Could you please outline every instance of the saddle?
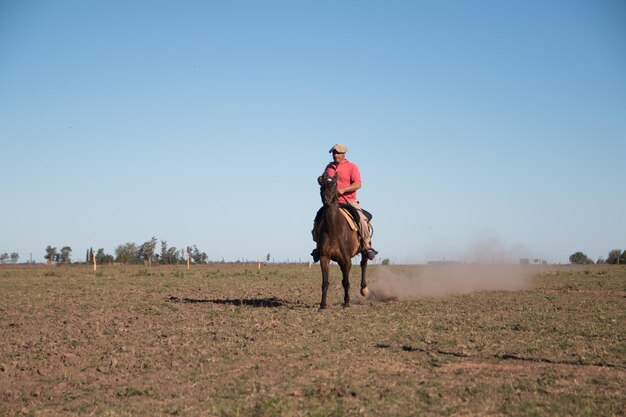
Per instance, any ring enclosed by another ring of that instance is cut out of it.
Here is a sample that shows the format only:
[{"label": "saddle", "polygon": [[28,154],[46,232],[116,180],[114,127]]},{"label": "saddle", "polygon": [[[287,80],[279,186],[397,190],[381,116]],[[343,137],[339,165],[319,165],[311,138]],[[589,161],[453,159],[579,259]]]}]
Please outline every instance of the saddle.
[{"label": "saddle", "polygon": [[[340,211],[346,219],[350,225],[351,229],[355,231],[359,230],[360,222],[360,218],[358,210],[349,204],[343,204],[339,204]],[[315,223],[318,223],[324,211],[325,207],[321,207],[318,211],[315,217]],[[361,210],[365,215],[369,223],[373,217],[371,213],[363,209]]]},{"label": "saddle", "polygon": [[346,208],[342,207],[338,208],[345,219],[346,219],[352,231],[356,231],[360,229],[359,228],[352,214]]},{"label": "saddle", "polygon": [[[340,209],[343,209],[348,211],[353,219],[359,224],[360,218],[358,210],[351,205],[350,204],[346,204],[340,203],[339,205]],[[370,222],[372,218],[372,214],[361,208],[361,210],[365,215],[368,221],[369,222]]]}]

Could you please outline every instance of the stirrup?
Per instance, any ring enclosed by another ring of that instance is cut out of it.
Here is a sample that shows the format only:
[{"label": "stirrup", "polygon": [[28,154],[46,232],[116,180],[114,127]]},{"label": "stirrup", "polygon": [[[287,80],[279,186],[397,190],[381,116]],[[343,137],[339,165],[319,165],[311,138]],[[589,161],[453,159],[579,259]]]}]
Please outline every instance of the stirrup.
[{"label": "stirrup", "polygon": [[374,260],[376,256],[378,253],[378,251],[377,251],[372,248],[369,248],[367,252],[367,256],[370,261]]}]

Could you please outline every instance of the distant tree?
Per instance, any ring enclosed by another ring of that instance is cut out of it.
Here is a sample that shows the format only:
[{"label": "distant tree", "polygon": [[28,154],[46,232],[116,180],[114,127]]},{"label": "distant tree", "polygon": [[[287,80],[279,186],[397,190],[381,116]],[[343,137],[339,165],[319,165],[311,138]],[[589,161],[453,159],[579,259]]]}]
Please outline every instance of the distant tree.
[{"label": "distant tree", "polygon": [[58,261],[58,256],[57,249],[56,247],[52,247],[48,245],[45,250],[46,250],[46,254],[44,258],[49,261],[47,262]]},{"label": "distant tree", "polygon": [[114,258],[113,256],[109,254],[105,254],[105,252],[103,248],[99,248],[96,254],[96,262],[99,264],[105,264],[112,263],[114,262]]},{"label": "distant tree", "polygon": [[570,255],[569,260],[571,264],[593,264],[593,262],[589,257],[588,259],[587,255],[581,252],[575,252],[574,254]]},{"label": "distant tree", "polygon": [[157,237],[152,237],[152,239],[143,243],[137,250],[137,257],[143,259],[145,266],[151,266],[152,262],[155,257],[155,250],[157,241]]},{"label": "distant tree", "polygon": [[61,262],[64,263],[68,263],[72,260],[70,258],[72,250],[71,247],[67,246],[64,246],[61,250],[60,256],[61,258]]},{"label": "distant tree", "polygon": [[526,265],[530,264],[530,262],[529,258],[520,258],[519,263],[522,265]]},{"label": "distant tree", "polygon": [[266,263],[270,263],[269,262],[271,258],[271,257],[270,253],[267,253],[266,258]]},{"label": "distant tree", "polygon": [[607,262],[600,256],[599,256],[596,262],[596,264],[603,264]]},{"label": "distant tree", "polygon": [[98,264],[102,264],[104,263],[104,259],[106,256],[105,251],[104,253],[104,248],[99,248],[96,253],[96,263]]},{"label": "distant tree", "polygon": [[615,264],[622,263],[620,257],[621,259],[621,249],[614,249],[609,252],[606,262],[608,264]]},{"label": "distant tree", "polygon": [[7,253],[3,253],[1,254],[0,255],[0,263],[6,263],[9,258],[9,254]]},{"label": "distant tree", "polygon": [[15,252],[12,252],[10,256],[11,262],[15,264],[16,263],[17,263],[19,258],[19,254]]},{"label": "distant tree", "polygon": [[126,264],[131,263],[136,259],[137,249],[137,245],[133,242],[128,242],[119,246],[115,249],[116,261]]},{"label": "distant tree", "polygon": [[622,264],[626,264],[626,250],[624,250],[620,257],[619,263]]},{"label": "distant tree", "polygon": [[161,253],[159,258],[159,262],[163,264],[177,264],[184,261],[184,250],[182,253],[183,255],[179,256],[179,250],[175,247],[168,247],[167,241],[163,240],[161,242]]},{"label": "distant tree", "polygon": [[382,260],[382,265],[388,265],[390,264],[390,260],[387,258],[386,258]]},{"label": "distant tree", "polygon": [[193,245],[193,248],[191,254],[191,258],[193,263],[198,264],[206,264],[208,260],[208,255],[204,252],[200,252],[196,246],[197,245]]},{"label": "distant tree", "polygon": [[166,253],[166,259],[168,264],[176,264],[180,263],[181,260],[178,255],[179,252],[176,247],[169,247]]},{"label": "distant tree", "polygon": [[168,247],[167,242],[166,240],[161,240],[161,250],[160,257],[159,259],[160,263],[168,264],[172,262],[167,262],[167,258],[166,260],[167,255],[167,251]]}]

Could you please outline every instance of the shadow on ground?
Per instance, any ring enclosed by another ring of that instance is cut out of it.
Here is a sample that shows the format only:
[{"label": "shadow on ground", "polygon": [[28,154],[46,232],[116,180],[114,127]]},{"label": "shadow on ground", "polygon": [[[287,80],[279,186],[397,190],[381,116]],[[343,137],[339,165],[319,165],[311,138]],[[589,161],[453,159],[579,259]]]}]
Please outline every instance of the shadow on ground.
[{"label": "shadow on ground", "polygon": [[167,299],[171,302],[192,304],[201,303],[210,303],[223,305],[246,306],[262,308],[294,307],[300,303],[294,303],[280,299],[275,297],[265,298],[239,299],[202,299],[182,298],[171,296]]}]

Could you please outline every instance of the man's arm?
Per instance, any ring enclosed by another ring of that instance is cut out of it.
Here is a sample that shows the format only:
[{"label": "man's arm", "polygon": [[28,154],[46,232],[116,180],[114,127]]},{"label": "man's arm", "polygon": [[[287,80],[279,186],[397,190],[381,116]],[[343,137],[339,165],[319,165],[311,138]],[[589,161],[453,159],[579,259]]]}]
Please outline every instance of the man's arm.
[{"label": "man's arm", "polygon": [[360,189],[361,187],[361,182],[355,182],[353,183],[347,187],[343,188],[338,188],[337,191],[339,196],[343,195],[343,194],[356,191]]}]

